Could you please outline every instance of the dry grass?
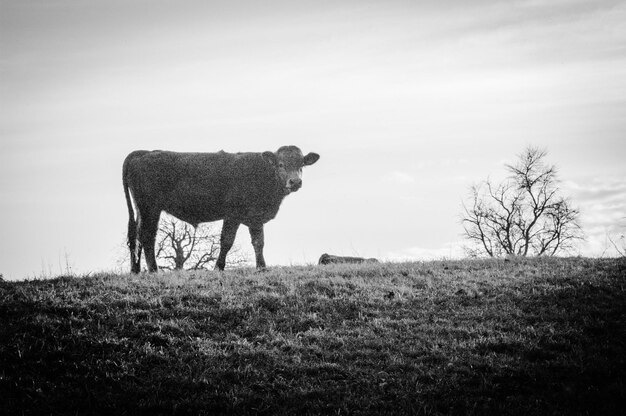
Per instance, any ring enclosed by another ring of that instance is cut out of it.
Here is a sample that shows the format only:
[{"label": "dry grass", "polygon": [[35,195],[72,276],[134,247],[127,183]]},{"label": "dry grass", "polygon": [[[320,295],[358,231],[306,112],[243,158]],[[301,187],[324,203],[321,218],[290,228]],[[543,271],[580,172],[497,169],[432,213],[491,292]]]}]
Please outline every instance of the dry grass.
[{"label": "dry grass", "polygon": [[622,259],[575,259],[533,259],[513,261],[445,261],[422,263],[345,265],[276,268],[262,274],[248,269],[220,273],[169,273],[133,276],[106,275],[25,282],[0,282],[0,394],[6,414],[521,414],[623,414],[625,406],[626,262]]}]

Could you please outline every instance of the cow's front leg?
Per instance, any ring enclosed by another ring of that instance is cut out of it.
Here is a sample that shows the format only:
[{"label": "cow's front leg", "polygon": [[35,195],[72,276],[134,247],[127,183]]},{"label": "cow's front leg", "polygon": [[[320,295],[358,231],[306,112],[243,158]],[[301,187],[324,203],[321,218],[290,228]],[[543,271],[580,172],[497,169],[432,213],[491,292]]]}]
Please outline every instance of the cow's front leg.
[{"label": "cow's front leg", "polygon": [[265,269],[266,266],[263,254],[264,242],[264,236],[263,225],[249,226],[252,244],[255,252],[256,261],[256,265],[257,269]]},{"label": "cow's front leg", "polygon": [[220,251],[215,267],[216,269],[222,271],[224,269],[226,262],[226,257],[234,242],[238,228],[240,224],[239,222],[227,219],[223,220],[223,226],[220,241]]}]

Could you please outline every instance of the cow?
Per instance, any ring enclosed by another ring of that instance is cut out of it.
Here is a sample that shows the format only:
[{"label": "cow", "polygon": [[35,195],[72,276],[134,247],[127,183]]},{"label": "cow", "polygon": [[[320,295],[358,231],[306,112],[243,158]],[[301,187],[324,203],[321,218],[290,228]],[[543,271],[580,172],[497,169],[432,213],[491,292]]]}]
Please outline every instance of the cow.
[{"label": "cow", "polygon": [[318,264],[323,265],[341,263],[378,263],[378,260],[374,258],[350,257],[331,255],[324,252],[319,259]]},{"label": "cow", "polygon": [[302,185],[302,168],[316,163],[320,156],[312,152],[304,156],[297,146],[282,146],[277,151],[234,153],[221,152],[211,153],[184,153],[157,150],[153,151],[139,150],[131,152],[123,162],[123,185],[129,214],[127,242],[130,251],[131,273],[139,273],[142,249],[149,273],[157,271],[157,266],[154,247],[160,215],[164,211],[194,226],[200,223],[223,220],[219,255],[214,268],[221,271],[225,266],[227,253],[231,248],[240,224],[246,225],[249,229],[258,269],[264,269],[266,265],[263,254],[264,240],[263,226],[277,215],[281,203],[287,195],[300,189]]}]

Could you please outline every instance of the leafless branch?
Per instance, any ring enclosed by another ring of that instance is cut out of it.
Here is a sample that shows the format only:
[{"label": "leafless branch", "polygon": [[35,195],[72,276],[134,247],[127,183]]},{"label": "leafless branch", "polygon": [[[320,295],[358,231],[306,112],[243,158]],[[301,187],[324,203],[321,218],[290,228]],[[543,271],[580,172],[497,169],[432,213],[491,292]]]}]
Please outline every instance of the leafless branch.
[{"label": "leafless branch", "polygon": [[[159,267],[168,270],[196,269],[209,268],[216,260],[219,253],[219,245],[220,237],[219,230],[215,230],[210,224],[201,224],[196,228],[169,215],[164,215],[161,219],[155,246],[156,256],[159,262]],[[234,265],[245,261],[239,252],[237,247],[233,247],[229,254],[228,264]]]},{"label": "leafless branch", "polygon": [[505,165],[510,174],[509,180],[495,186],[489,179],[479,186],[474,185],[471,189],[471,209],[463,203],[464,213],[462,219],[466,238],[479,244],[489,256],[507,254],[524,256],[529,255],[554,255],[558,252],[568,249],[575,240],[582,238],[582,232],[578,223],[579,211],[571,206],[570,202],[559,196],[555,167],[546,165],[545,161],[546,151],[535,148],[528,148],[520,155],[517,165]]}]

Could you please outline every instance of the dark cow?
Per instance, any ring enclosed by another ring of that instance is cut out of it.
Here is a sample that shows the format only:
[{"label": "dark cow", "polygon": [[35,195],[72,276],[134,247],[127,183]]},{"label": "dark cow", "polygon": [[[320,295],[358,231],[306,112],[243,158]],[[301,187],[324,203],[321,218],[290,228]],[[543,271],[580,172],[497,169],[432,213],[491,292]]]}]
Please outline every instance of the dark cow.
[{"label": "dark cow", "polygon": [[128,230],[128,243],[131,259],[131,271],[137,274],[140,270],[140,261],[142,248],[149,272],[157,271],[154,247],[160,214],[164,211],[194,226],[204,223],[224,219],[220,242],[220,251],[215,268],[223,271],[228,251],[232,247],[239,224],[248,226],[255,252],[257,268],[266,268],[263,253],[264,240],[263,225],[275,217],[284,197],[302,186],[302,167],[314,164],[319,158],[319,154],[311,153],[304,156],[297,146],[283,146],[275,152],[251,153],[182,153],[167,151],[134,151],[127,156],[123,165],[123,183],[129,215]]},{"label": "dark cow", "polygon": [[318,264],[322,265],[340,263],[378,263],[378,260],[374,258],[350,257],[342,256],[337,256],[324,253],[319,259]]}]

